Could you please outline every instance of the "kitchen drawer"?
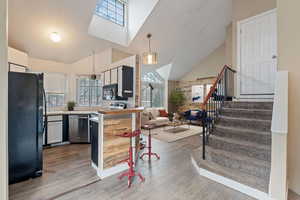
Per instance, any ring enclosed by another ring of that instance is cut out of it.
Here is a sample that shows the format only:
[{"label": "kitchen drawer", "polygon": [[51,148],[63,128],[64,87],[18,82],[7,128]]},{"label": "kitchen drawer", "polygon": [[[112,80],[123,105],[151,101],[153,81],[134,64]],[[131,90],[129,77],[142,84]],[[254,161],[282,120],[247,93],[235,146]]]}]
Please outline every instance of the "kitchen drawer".
[{"label": "kitchen drawer", "polygon": [[48,122],[51,121],[62,121],[63,120],[63,116],[61,115],[55,115],[51,116],[48,116]]},{"label": "kitchen drawer", "polygon": [[63,141],[63,125],[62,121],[57,121],[59,122],[48,122],[48,134],[47,138],[48,144],[59,143]]}]

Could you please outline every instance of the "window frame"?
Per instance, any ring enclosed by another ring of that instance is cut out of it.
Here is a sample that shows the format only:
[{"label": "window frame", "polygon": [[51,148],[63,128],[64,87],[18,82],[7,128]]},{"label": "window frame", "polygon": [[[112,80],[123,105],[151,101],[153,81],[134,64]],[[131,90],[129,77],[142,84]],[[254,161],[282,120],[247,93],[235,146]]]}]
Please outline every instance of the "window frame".
[{"label": "window frame", "polygon": [[[93,80],[89,77],[88,77],[81,76],[76,79],[76,93],[77,105],[81,107],[88,107],[97,106],[101,105],[102,99],[102,88],[103,84],[101,78],[102,77],[97,77],[97,79],[95,80]],[[88,89],[88,95],[86,96],[84,96],[84,103],[86,98],[87,98],[87,104],[81,104],[81,99],[80,101],[81,95],[80,97],[80,92],[83,87],[84,90],[84,88]],[[81,78],[82,79],[86,79],[85,81],[89,82],[84,84],[86,85],[80,85]],[[92,81],[96,82],[96,80],[98,81],[98,85],[95,83],[91,84]],[[97,87],[99,90],[99,95],[97,95]],[[93,96],[93,91],[95,92],[95,96],[94,97]],[[92,103],[95,101],[97,103]],[[94,101],[93,99],[95,97]]]},{"label": "window frame", "polygon": [[[166,89],[165,80],[156,72],[149,72],[145,74],[144,74],[141,79],[141,104],[146,108],[163,108],[165,107]],[[160,105],[155,106],[155,96],[158,92],[162,100],[160,104]],[[152,92],[152,107],[150,106],[151,102],[150,97],[150,87],[147,85],[151,84],[154,86],[154,90]],[[145,91],[145,96],[144,94]]]},{"label": "window frame", "polygon": [[[62,107],[66,106],[66,97],[65,93],[60,93],[50,92],[46,92],[46,97],[47,107],[49,108],[53,108]],[[56,102],[54,105],[52,104],[49,103],[53,101],[50,101],[51,96],[56,96]],[[58,101],[57,96],[62,96],[63,100],[62,98],[62,104],[58,104],[59,99]]]},{"label": "window frame", "polygon": [[[127,11],[127,6],[126,2],[119,0],[98,0],[95,11],[94,10],[95,15],[99,16],[100,17],[113,23],[122,27],[126,27]],[[112,5],[110,2],[110,1],[114,1],[115,2],[113,6],[114,6],[114,10],[110,9],[109,8],[109,4]],[[113,17],[108,14],[110,10],[112,12],[114,13],[114,17]],[[117,23],[121,21],[119,19],[118,21],[118,16],[121,16],[122,18],[122,23]],[[102,12],[101,13],[101,8],[106,9],[106,13]],[[119,14],[118,10],[122,10],[123,11],[122,15]],[[106,8],[105,6],[104,8],[103,4],[105,1],[107,4]],[[120,4],[122,5],[122,9],[116,5]]]}]

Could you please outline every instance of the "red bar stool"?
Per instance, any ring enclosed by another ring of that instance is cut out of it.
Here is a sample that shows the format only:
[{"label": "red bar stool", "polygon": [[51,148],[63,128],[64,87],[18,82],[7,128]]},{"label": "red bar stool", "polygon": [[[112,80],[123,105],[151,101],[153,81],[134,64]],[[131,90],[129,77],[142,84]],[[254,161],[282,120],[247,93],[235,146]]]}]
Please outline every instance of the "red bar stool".
[{"label": "red bar stool", "polygon": [[151,129],[152,129],[155,127],[151,125],[144,125],[144,129],[149,130],[148,143],[148,151],[147,153],[143,153],[140,157],[140,159],[144,160],[143,159],[143,157],[147,155],[149,159],[150,160],[151,160],[151,156],[155,156],[158,159],[160,159],[160,157],[157,153],[153,153],[152,150],[152,146],[151,133]]},{"label": "red bar stool", "polygon": [[135,171],[134,169],[133,152],[132,142],[132,138],[140,135],[141,133],[141,131],[140,130],[136,130],[132,132],[127,132],[117,136],[129,138],[130,140],[129,154],[129,158],[125,160],[121,161],[122,162],[127,162],[127,163],[129,167],[128,171],[125,172],[118,177],[120,180],[124,177],[127,176],[128,178],[128,188],[130,188],[132,182],[132,178],[136,176],[138,176],[141,180],[143,183],[145,180],[145,179],[141,174],[141,173]]}]

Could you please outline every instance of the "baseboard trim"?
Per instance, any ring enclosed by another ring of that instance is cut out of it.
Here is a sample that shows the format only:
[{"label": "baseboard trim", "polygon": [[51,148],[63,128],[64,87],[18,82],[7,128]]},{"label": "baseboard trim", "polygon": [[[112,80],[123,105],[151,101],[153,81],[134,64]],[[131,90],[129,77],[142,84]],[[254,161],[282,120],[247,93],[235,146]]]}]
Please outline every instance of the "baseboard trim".
[{"label": "baseboard trim", "polygon": [[193,157],[191,157],[191,161],[193,166],[194,166],[198,173],[200,175],[214,181],[224,185],[235,190],[245,194],[251,197],[255,198],[259,200],[274,200],[269,195],[269,194],[263,192],[248,186],[235,181],[225,177],[219,175],[202,168],[199,167]]},{"label": "baseboard trim", "polygon": [[114,175],[123,171],[128,170],[128,165],[127,163],[124,163],[117,165],[113,167],[106,169],[102,170],[104,171],[97,170],[97,175],[102,179],[103,179],[110,176]]}]

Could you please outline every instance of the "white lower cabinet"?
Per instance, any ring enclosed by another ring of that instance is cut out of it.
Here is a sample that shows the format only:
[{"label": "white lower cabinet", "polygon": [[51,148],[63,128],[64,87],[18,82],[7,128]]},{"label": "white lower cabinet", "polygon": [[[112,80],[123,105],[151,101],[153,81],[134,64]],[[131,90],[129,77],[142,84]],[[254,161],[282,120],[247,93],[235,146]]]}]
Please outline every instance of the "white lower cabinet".
[{"label": "white lower cabinet", "polygon": [[48,118],[48,127],[47,142],[48,144],[59,143],[63,141],[63,125],[62,116],[53,116],[49,117]]}]

